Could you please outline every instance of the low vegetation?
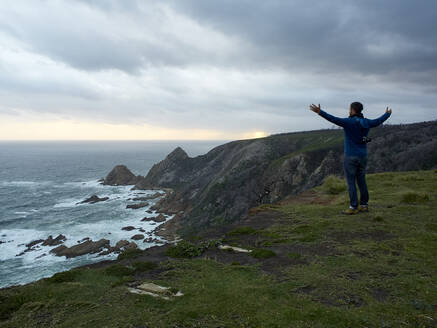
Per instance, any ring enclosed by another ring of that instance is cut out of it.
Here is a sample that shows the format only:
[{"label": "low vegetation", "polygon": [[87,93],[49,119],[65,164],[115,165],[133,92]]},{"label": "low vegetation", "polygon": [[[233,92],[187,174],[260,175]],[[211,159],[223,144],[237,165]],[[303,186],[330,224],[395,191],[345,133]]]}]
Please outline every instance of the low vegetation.
[{"label": "low vegetation", "polygon": [[128,248],[126,249],[118,255],[117,260],[130,259],[140,256],[144,251],[140,249],[136,248]]},{"label": "low vegetation", "polygon": [[182,240],[177,243],[177,244],[170,247],[166,250],[165,254],[173,258],[190,258],[197,257],[203,254],[208,248],[218,246],[221,242],[221,240],[210,240],[206,242],[194,243]]},{"label": "low vegetation", "polygon": [[[198,240],[194,243],[180,242],[167,250],[173,257],[170,261],[148,262],[137,251],[119,256],[125,260],[97,268],[81,268],[59,273],[31,284],[0,290],[0,327],[243,327],[314,327],[318,328],[367,327],[415,327],[428,328],[437,327],[437,263],[436,259],[437,239],[437,171],[423,171],[371,174],[367,176],[370,193],[369,212],[350,216],[340,214],[348,204],[347,191],[331,187],[344,184],[344,180],[327,180],[324,185],[316,188],[314,197],[324,202],[290,202],[264,209],[258,218],[259,211],[253,211],[255,227],[245,224],[229,233],[233,245],[252,249],[252,253],[225,252],[217,249],[219,240]],[[151,282],[182,291],[184,295],[170,300],[129,293],[127,289],[128,284]],[[266,218],[266,212],[271,214],[271,225],[261,228],[257,219]],[[223,253],[229,260],[225,263],[205,255]]]}]

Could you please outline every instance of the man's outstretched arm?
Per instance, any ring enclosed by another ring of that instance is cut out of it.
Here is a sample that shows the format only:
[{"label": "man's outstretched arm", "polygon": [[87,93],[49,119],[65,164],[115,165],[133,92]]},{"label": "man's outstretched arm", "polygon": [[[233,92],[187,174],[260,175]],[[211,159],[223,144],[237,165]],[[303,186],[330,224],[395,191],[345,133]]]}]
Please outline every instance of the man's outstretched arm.
[{"label": "man's outstretched arm", "polygon": [[344,127],[346,123],[347,119],[343,118],[340,118],[327,113],[320,108],[320,104],[317,106],[313,104],[311,105],[310,106],[310,110],[318,114],[327,120],[339,126]]},{"label": "man's outstretched arm", "polygon": [[389,118],[392,112],[392,110],[387,107],[385,113],[379,117],[375,119],[368,119],[368,123],[371,128],[379,126],[381,124]]}]

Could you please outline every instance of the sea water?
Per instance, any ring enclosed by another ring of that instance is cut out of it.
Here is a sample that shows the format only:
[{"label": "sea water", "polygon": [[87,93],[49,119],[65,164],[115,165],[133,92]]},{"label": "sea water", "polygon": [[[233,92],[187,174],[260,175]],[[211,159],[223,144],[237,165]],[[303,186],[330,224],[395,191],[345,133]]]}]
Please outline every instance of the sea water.
[{"label": "sea water", "polygon": [[[125,205],[135,203],[131,198],[147,196],[154,193],[158,190],[131,190],[133,186],[107,186],[100,184],[98,180],[106,176],[115,165],[124,164],[136,175],[146,175],[152,165],[160,161],[177,146],[181,146],[191,157],[203,154],[225,141],[80,141],[8,142],[2,141],[0,145],[0,287],[28,283],[74,267],[103,260],[116,258],[117,254],[112,253],[104,256],[90,254],[68,259],[64,256],[58,257],[49,251],[56,246],[38,246],[35,250],[19,255],[27,248],[25,244],[37,239],[45,239],[51,234],[53,238],[62,233],[67,239],[63,245],[70,246],[87,237],[95,241],[104,238],[110,240],[111,247],[121,239],[129,240],[134,234],[141,233],[148,237],[147,233],[156,228],[156,222],[140,220],[146,216],[151,217],[157,214],[145,212],[159,199],[151,200],[149,206],[138,209],[127,209]],[[92,204],[88,203],[77,204],[95,194],[100,197],[109,197],[108,200]],[[135,241],[140,249],[145,249],[157,244],[140,241]],[[145,230],[145,233],[137,230],[126,231],[121,228],[129,225]],[[166,221],[173,218],[167,215]]]}]

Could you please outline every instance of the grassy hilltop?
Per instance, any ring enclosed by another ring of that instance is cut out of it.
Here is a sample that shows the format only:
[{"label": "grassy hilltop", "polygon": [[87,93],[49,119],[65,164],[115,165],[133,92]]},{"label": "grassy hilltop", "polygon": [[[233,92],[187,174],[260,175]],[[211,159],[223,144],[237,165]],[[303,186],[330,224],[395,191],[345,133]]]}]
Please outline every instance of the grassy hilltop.
[{"label": "grassy hilltop", "polygon": [[[251,209],[247,219],[184,241],[147,250],[120,254],[119,260],[103,262],[56,274],[52,277],[29,284],[0,290],[0,327],[253,327],[437,327],[437,170],[368,174],[371,212],[348,216],[339,213],[349,204],[344,180],[331,176],[326,179],[324,184],[298,195],[289,197],[274,205],[263,205]],[[185,295],[168,299],[130,293],[127,288],[141,282],[151,282],[172,288],[170,294],[180,290]],[[220,243],[253,250],[248,254],[219,248]]]}]

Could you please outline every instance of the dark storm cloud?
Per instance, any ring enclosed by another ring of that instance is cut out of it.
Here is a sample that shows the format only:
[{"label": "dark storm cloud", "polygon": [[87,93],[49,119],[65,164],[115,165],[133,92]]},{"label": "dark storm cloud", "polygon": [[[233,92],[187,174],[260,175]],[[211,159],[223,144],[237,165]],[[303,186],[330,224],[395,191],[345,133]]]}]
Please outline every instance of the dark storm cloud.
[{"label": "dark storm cloud", "polygon": [[[76,2],[81,10],[73,10],[69,16],[47,21],[36,16],[28,23],[4,25],[7,29],[18,35],[35,49],[80,69],[97,70],[112,68],[120,69],[130,73],[138,73],[138,69],[158,65],[182,67],[199,64],[247,69],[281,68],[292,72],[309,70],[323,72],[338,71],[385,75],[392,79],[404,78],[408,80],[416,78],[407,73],[434,72],[419,78],[426,83],[435,80],[437,65],[437,20],[432,18],[437,9],[437,3],[432,0],[415,1],[399,0],[339,1],[278,0],[266,1],[242,0],[164,1],[157,5],[153,2],[119,1],[80,1]],[[242,41],[233,52],[219,56],[212,55],[218,46],[211,45],[211,52],[203,51],[183,41],[183,36],[176,37],[169,34],[164,28],[168,18],[160,5],[167,3],[177,12],[188,15],[203,26],[207,26],[227,36],[234,36]],[[131,35],[129,29],[122,25],[108,26],[98,24],[108,23],[103,17],[113,14],[126,16],[126,22],[137,22],[138,35]],[[93,15],[98,16],[96,11],[101,12],[101,17],[93,22]],[[19,22],[21,18],[18,14],[14,22]],[[152,24],[142,24],[151,19]]]},{"label": "dark storm cloud", "polygon": [[[242,0],[237,2],[232,0],[214,1],[173,1],[175,6],[203,24],[209,25],[228,34],[239,36],[250,41],[257,51],[247,56],[254,61],[254,66],[280,66],[290,69],[309,69],[327,71],[339,70],[359,72],[363,74],[384,74],[394,72],[428,72],[437,70],[437,21],[434,16],[437,11],[437,2],[432,0],[418,1],[397,0],[377,1],[315,1],[301,0],[289,1],[285,0],[261,1]],[[433,79],[433,74],[427,77]]]}]

